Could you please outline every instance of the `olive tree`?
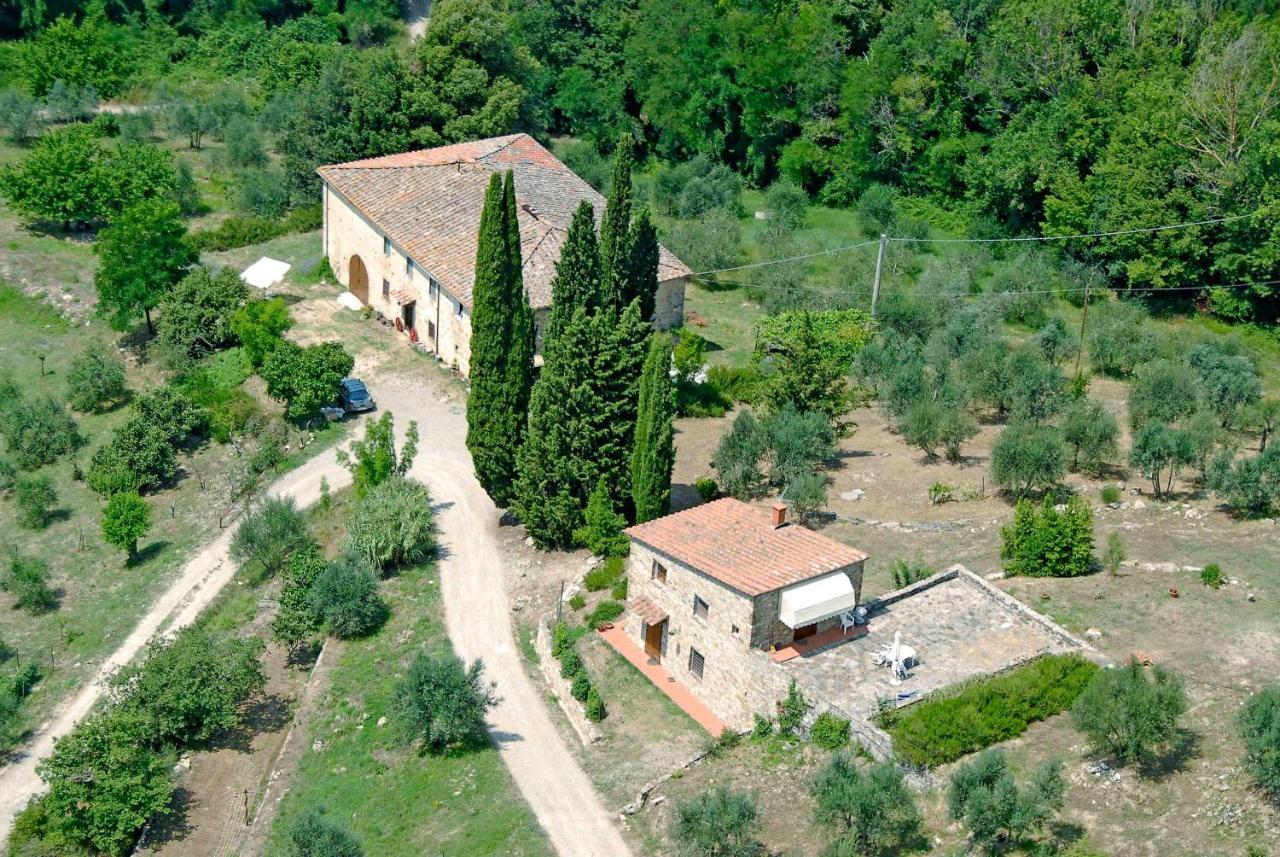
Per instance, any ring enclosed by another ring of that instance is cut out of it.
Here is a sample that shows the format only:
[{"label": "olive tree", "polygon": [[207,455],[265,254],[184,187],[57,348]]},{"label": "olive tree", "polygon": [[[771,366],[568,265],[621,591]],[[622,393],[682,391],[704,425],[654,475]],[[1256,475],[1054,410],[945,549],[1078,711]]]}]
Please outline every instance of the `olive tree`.
[{"label": "olive tree", "polygon": [[272,496],[261,501],[249,510],[233,535],[230,546],[231,557],[242,568],[253,565],[266,577],[273,577],[284,567],[294,553],[313,544],[305,519],[292,498]]},{"label": "olive tree", "polygon": [[1013,422],[1001,432],[992,449],[992,479],[999,487],[1020,498],[1034,491],[1047,489],[1058,483],[1065,473],[1066,451],[1059,428],[1047,425],[1034,425],[1023,422]]},{"label": "olive tree", "polygon": [[892,763],[875,764],[864,770],[849,753],[837,753],[817,775],[811,787],[814,800],[814,818],[817,823],[832,831],[836,838],[826,851],[833,857],[856,854],[865,857],[877,857],[900,854],[912,846],[919,835],[922,816],[913,793],[906,784],[902,772]]},{"label": "olive tree", "polygon": [[1171,745],[1177,736],[1179,719],[1188,707],[1181,679],[1177,675],[1158,666],[1153,666],[1149,673],[1137,660],[1131,658],[1125,666],[1097,671],[1090,683],[1072,705],[1071,716],[1076,725],[1088,738],[1094,748],[1124,762],[1142,762],[1150,760],[1158,751]]},{"label": "olive tree", "polygon": [[395,685],[393,708],[402,728],[421,743],[429,752],[440,753],[452,747],[481,746],[486,741],[485,714],[498,703],[493,684],[483,681],[483,662],[477,659],[468,667],[454,654],[435,656],[421,650],[411,663],[405,676]]}]

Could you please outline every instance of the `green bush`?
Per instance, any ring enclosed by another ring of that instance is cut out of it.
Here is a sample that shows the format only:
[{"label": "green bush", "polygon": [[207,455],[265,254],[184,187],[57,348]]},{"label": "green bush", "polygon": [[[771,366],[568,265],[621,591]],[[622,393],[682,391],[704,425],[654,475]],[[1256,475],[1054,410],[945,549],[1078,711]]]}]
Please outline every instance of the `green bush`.
[{"label": "green bush", "polygon": [[313,610],[325,623],[330,633],[342,639],[360,638],[372,633],[384,623],[389,612],[378,591],[376,577],[361,561],[350,558],[342,558],[327,567],[317,578],[310,593]]},{"label": "green bush", "polygon": [[780,734],[787,736],[792,736],[798,733],[803,723],[804,718],[811,707],[797,686],[796,682],[792,680],[789,685],[787,698],[780,704],[778,724]]},{"label": "green bush", "polygon": [[424,561],[435,554],[437,533],[430,495],[425,485],[407,477],[396,475],[375,486],[360,500],[348,521],[346,549],[364,559],[371,568],[383,572]]},{"label": "green bush", "polygon": [[954,486],[939,482],[934,482],[928,490],[928,497],[932,505],[939,505],[944,503],[951,502],[954,498]]},{"label": "green bush", "polygon": [[1093,569],[1093,527],[1092,508],[1075,497],[1070,498],[1063,511],[1057,511],[1050,496],[1039,507],[1027,500],[1019,500],[1011,525],[1001,529],[1002,540],[1001,557],[1009,574],[1043,577],[1073,577],[1087,574]]},{"label": "green bush", "polygon": [[607,710],[600,695],[595,687],[590,687],[585,704],[585,712],[588,719],[594,722],[601,722],[607,715]]},{"label": "green bush", "polygon": [[693,380],[679,379],[675,382],[676,410],[678,416],[693,418],[710,418],[722,416],[732,407],[733,401],[719,388],[711,383],[699,383]]},{"label": "green bush", "polygon": [[1187,699],[1180,676],[1155,665],[1149,672],[1132,657],[1126,666],[1097,671],[1071,707],[1072,718],[1077,728],[1087,736],[1092,747],[1123,762],[1146,762],[1154,758],[1159,751],[1172,746],[1178,735],[1178,721],[1187,708]]},{"label": "green bush", "polygon": [[1205,566],[1200,573],[1200,579],[1203,584],[1215,590],[1221,587],[1225,581],[1220,566],[1214,562]]},{"label": "green bush", "polygon": [[53,508],[59,499],[49,476],[35,475],[18,478],[13,492],[18,509],[18,519],[21,526],[31,529],[45,529],[53,519]]},{"label": "green bush", "polygon": [[701,477],[694,481],[694,488],[700,499],[704,502],[709,502],[720,496],[720,489],[716,479],[709,477]]},{"label": "green bush", "polygon": [[759,739],[767,737],[773,734],[774,725],[772,720],[759,714],[754,714],[751,735],[754,739]]},{"label": "green bush", "polygon": [[571,596],[568,602],[569,607],[574,610],[581,610],[585,605],[586,602],[584,594],[578,593],[572,596]]},{"label": "green bush", "polygon": [[68,402],[75,410],[84,412],[102,409],[120,400],[125,395],[125,366],[119,358],[99,348],[92,348],[73,360],[68,373]]},{"label": "green bush", "polygon": [[816,719],[810,730],[810,736],[813,743],[822,748],[830,750],[835,750],[849,745],[851,724],[850,720],[836,716],[828,712],[823,712]]},{"label": "green bush", "polygon": [[343,822],[328,817],[323,808],[311,807],[294,820],[289,829],[289,842],[287,857],[364,857],[365,853],[357,838]]},{"label": "green bush", "polygon": [[880,716],[878,724],[891,735],[898,758],[907,764],[930,767],[948,763],[965,755],[1022,734],[1028,725],[1069,708],[1099,669],[1095,665],[1076,654],[1046,656],[1002,675],[970,683],[947,693]]},{"label": "green bush", "polygon": [[759,369],[753,366],[745,367],[734,367],[721,364],[710,365],[707,376],[708,384],[718,390],[722,396],[736,402],[749,404],[754,403],[759,395],[764,379]]},{"label": "green bush", "polygon": [[248,215],[234,215],[222,221],[217,227],[192,233],[190,242],[201,252],[230,250],[264,242],[286,234],[310,231],[320,227],[322,220],[322,207],[317,204],[296,208],[281,218],[273,218]]},{"label": "green bush", "polygon": [[592,612],[586,617],[585,624],[592,628],[599,628],[616,620],[625,611],[625,606],[620,602],[609,600],[605,600],[600,602]]},{"label": "green bush", "polygon": [[486,744],[485,713],[498,703],[491,683],[483,682],[483,662],[477,659],[469,667],[458,657],[450,653],[435,656],[421,649],[416,655],[405,675],[396,683],[392,705],[392,711],[401,728],[415,739],[419,739],[430,752],[439,754],[454,746],[474,747]]},{"label": "green bush", "polygon": [[569,648],[560,655],[561,667],[560,672],[561,678],[571,679],[584,670],[581,657],[575,648]]},{"label": "green bush", "polygon": [[1100,499],[1105,504],[1118,503],[1123,495],[1120,486],[1109,484],[1103,486],[1100,490]]},{"label": "green bush", "polygon": [[584,578],[584,585],[587,591],[593,592],[602,590],[611,587],[621,578],[624,568],[622,558],[617,556],[606,559],[604,563],[588,572]]},{"label": "green bush", "polygon": [[571,649],[574,643],[574,639],[567,624],[563,622],[559,622],[555,627],[553,631],[553,637],[551,649],[552,655],[557,659],[561,659],[565,653]]},{"label": "green bush", "polygon": [[592,688],[590,679],[585,670],[581,670],[572,679],[570,692],[572,697],[579,702],[585,702]]},{"label": "green bush", "polygon": [[83,446],[84,442],[77,423],[61,402],[49,397],[22,402],[8,401],[0,403],[0,431],[5,435],[7,451],[20,469],[33,470],[53,463]]},{"label": "green bush", "polygon": [[616,601],[625,602],[628,594],[629,584],[629,578],[623,578],[614,584],[610,591],[610,597]]},{"label": "green bush", "polygon": [[911,561],[899,559],[893,562],[891,566],[891,572],[896,589],[904,588],[933,575],[936,570],[918,561]]},{"label": "green bush", "polygon": [[1247,701],[1240,715],[1239,725],[1246,752],[1244,765],[1260,787],[1272,795],[1280,795],[1280,685],[1272,685],[1253,696]]},{"label": "green bush", "polygon": [[43,558],[32,556],[24,556],[14,549],[7,569],[0,577],[0,589],[12,595],[15,600],[14,606],[35,613],[45,612],[56,605],[57,595],[48,582],[49,573],[48,564]]}]

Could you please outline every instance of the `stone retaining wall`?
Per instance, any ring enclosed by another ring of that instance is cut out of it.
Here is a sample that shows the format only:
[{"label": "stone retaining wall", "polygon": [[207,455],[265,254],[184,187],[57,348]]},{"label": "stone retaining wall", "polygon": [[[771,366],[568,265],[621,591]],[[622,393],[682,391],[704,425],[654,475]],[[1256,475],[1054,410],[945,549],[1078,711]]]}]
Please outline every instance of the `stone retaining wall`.
[{"label": "stone retaining wall", "polygon": [[582,704],[572,697],[570,690],[570,681],[560,676],[560,663],[552,654],[552,637],[550,617],[544,617],[538,622],[534,643],[539,661],[539,666],[548,686],[551,690],[580,740],[586,745],[602,740],[603,735],[599,727],[587,718]]}]

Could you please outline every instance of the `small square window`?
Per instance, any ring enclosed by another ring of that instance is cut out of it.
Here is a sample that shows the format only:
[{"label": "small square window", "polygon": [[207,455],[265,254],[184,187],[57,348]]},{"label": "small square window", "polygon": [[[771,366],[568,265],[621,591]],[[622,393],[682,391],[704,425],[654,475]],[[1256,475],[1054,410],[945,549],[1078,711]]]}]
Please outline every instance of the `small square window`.
[{"label": "small square window", "polygon": [[689,656],[689,670],[697,679],[702,679],[704,675],[705,665],[705,658],[698,650],[691,648]]},{"label": "small square window", "polygon": [[437,296],[438,290],[438,283],[433,279],[429,277],[429,297],[434,300]]},{"label": "small square window", "polygon": [[667,579],[667,570],[665,566],[655,560],[653,563],[652,574],[652,578],[661,584],[665,584]]},{"label": "small square window", "polygon": [[731,633],[736,636],[739,632],[739,627],[735,624],[731,626]]},{"label": "small square window", "polygon": [[694,615],[705,620],[708,617],[709,611],[708,603],[695,594],[693,602],[693,611]]},{"label": "small square window", "polygon": [[383,249],[384,255],[390,255],[392,247],[391,238],[384,236],[383,243]]},{"label": "small square window", "polygon": [[382,281],[382,295],[384,300],[389,300],[390,296],[390,284],[388,280],[384,278]]},{"label": "small square window", "polygon": [[428,337],[430,340],[434,341],[436,336],[436,330],[434,322],[428,321],[427,325]]},{"label": "small square window", "polygon": [[412,261],[410,257],[406,255],[405,258],[405,274],[412,277]]},{"label": "small square window", "polygon": [[464,313],[464,308],[460,301],[456,305],[456,314],[458,317],[462,317]]}]

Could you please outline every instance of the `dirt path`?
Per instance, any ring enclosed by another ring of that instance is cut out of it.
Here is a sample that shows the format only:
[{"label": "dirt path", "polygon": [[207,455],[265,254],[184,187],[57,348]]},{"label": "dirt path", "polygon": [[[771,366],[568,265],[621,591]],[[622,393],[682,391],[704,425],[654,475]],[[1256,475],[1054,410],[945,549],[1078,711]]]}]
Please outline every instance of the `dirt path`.
[{"label": "dirt path", "polygon": [[411,474],[430,486],[434,500],[445,507],[440,514],[442,557],[440,567],[447,629],[456,653],[468,662],[483,657],[487,677],[495,682],[502,701],[488,717],[490,732],[523,797],[528,802],[561,857],[625,857],[630,851],[587,777],[553,725],[543,699],[528,678],[515,645],[498,532],[499,514],[475,478],[465,442],[466,424],[463,406],[435,393],[421,381],[385,377],[370,384],[382,409],[393,411],[400,430],[417,419],[422,440]]},{"label": "dirt path", "polygon": [[411,42],[419,40],[426,32],[430,16],[431,0],[405,0],[405,13],[404,17],[409,36]]},{"label": "dirt path", "polygon": [[[55,739],[68,734],[77,722],[90,712],[104,691],[105,680],[118,668],[130,662],[147,642],[160,633],[166,633],[190,624],[232,578],[235,568],[228,555],[232,529],[228,529],[187,562],[179,575],[117,649],[105,660],[92,680],[76,696],[59,708],[53,719],[42,727],[24,754],[0,771],[0,841],[7,837],[14,816],[25,807],[30,797],[43,791],[44,785],[36,772],[37,763],[52,752]],[[319,498],[320,479],[325,478],[335,488],[350,480],[348,472],[337,463],[335,448],[317,456],[279,479],[270,489],[273,494],[292,497],[301,505],[307,505]]]}]

